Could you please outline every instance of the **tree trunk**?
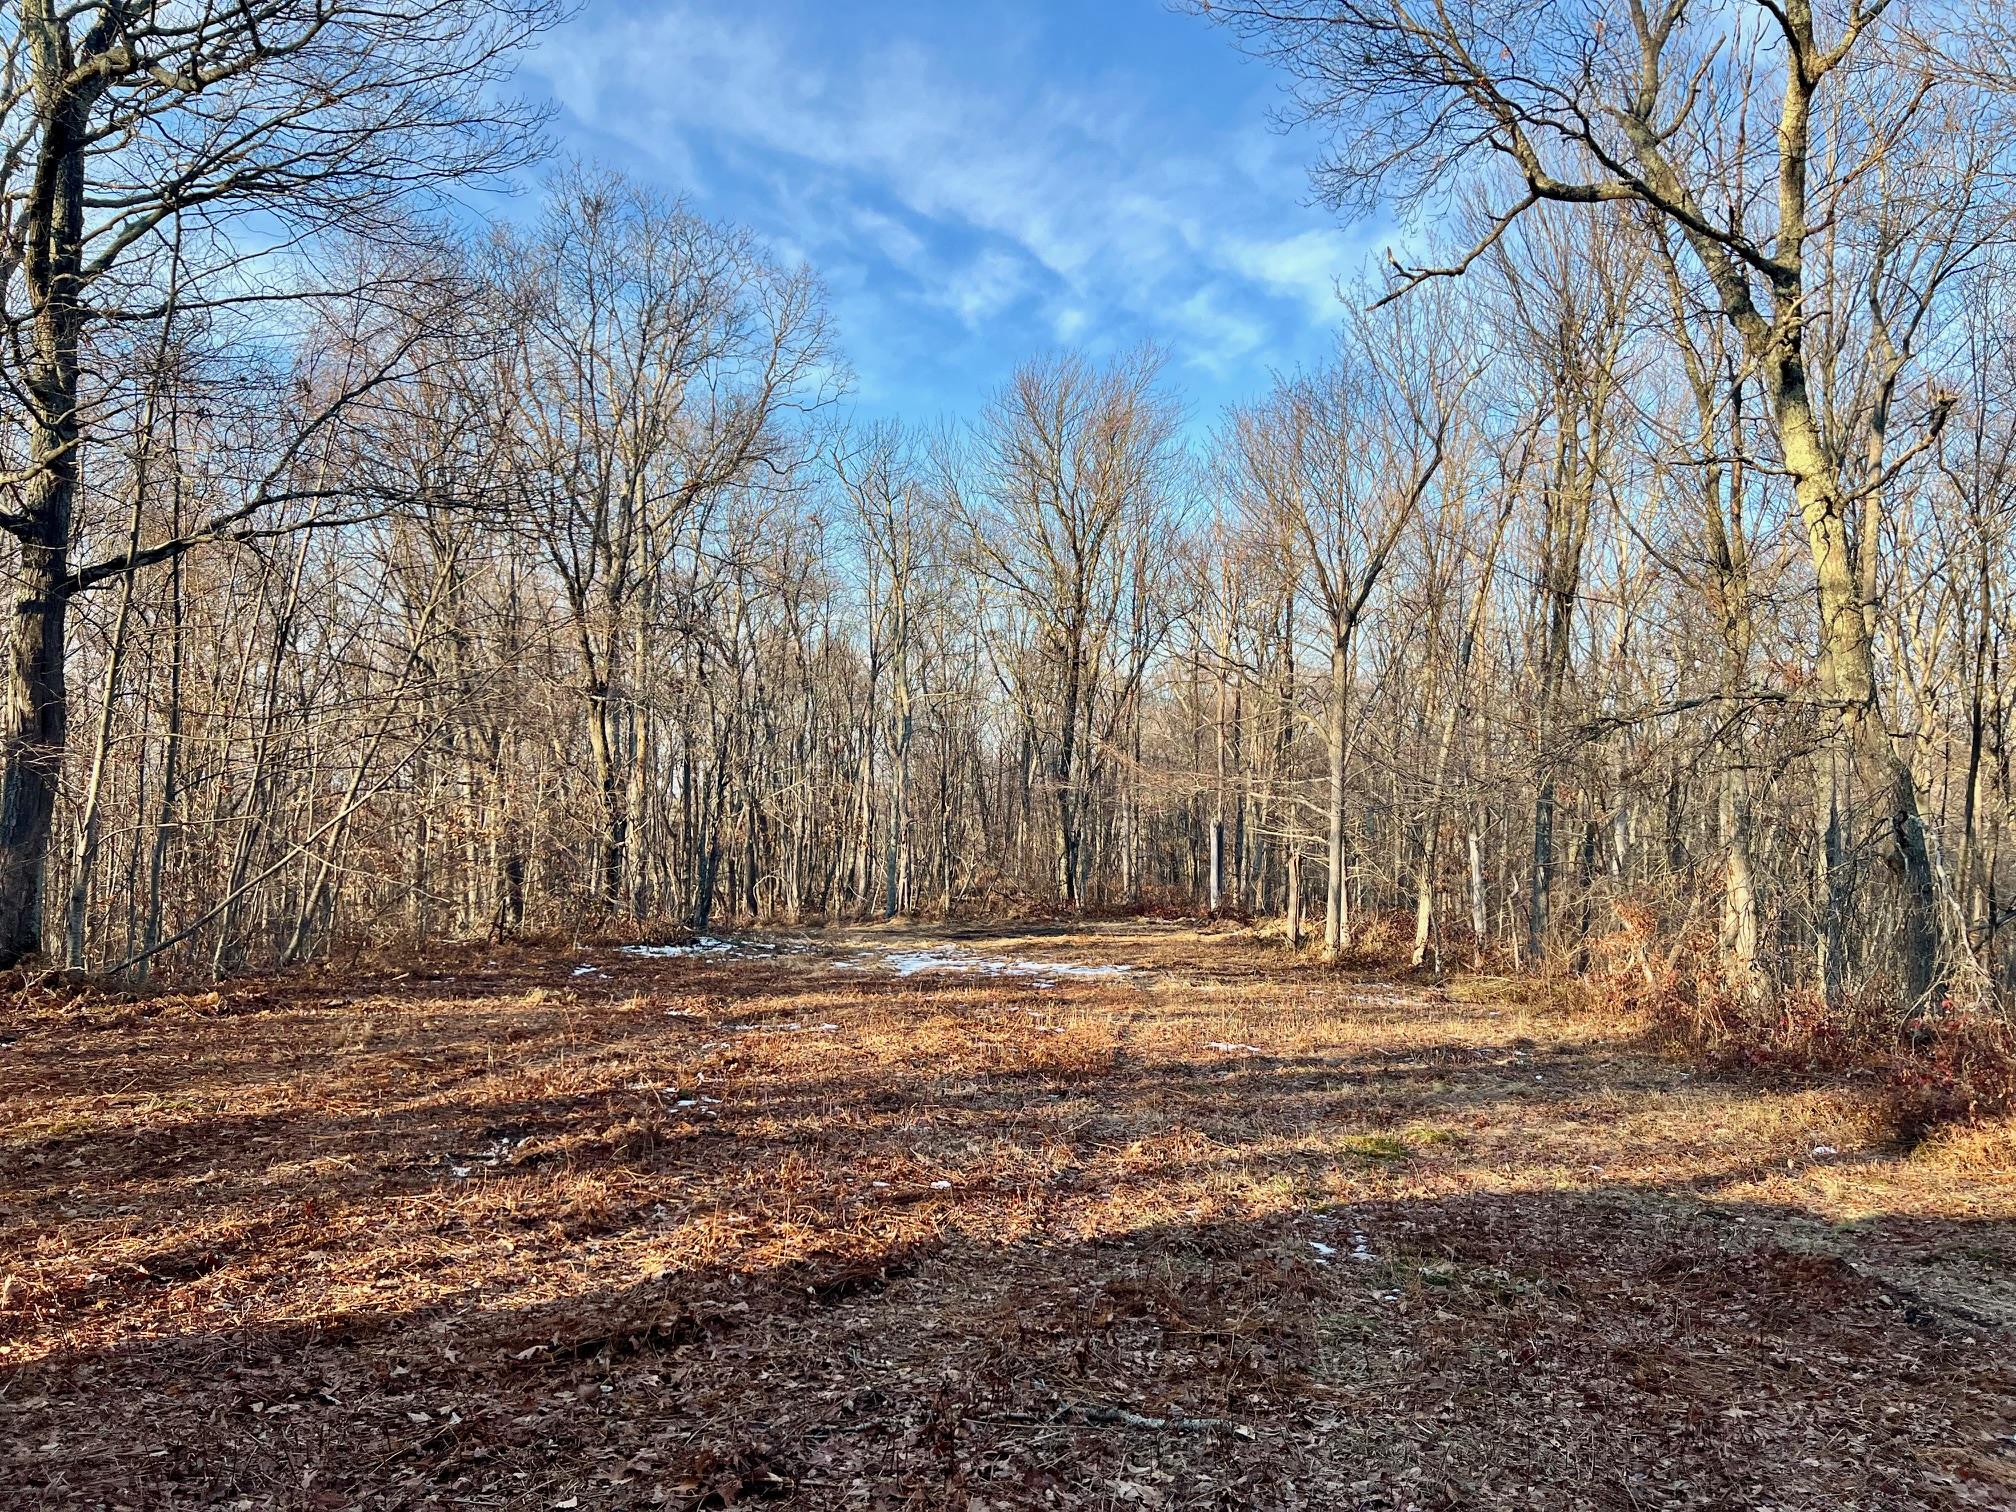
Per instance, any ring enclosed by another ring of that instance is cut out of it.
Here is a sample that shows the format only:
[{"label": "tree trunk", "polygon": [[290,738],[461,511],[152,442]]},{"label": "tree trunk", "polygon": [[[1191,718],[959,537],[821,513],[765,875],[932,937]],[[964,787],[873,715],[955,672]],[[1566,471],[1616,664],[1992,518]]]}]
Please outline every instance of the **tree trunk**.
[{"label": "tree trunk", "polygon": [[[0,965],[15,963],[41,949],[43,886],[66,737],[65,644],[67,601],[60,587],[67,557],[63,543],[49,544],[46,530],[38,544],[24,545],[12,622],[4,730],[4,778],[0,778]],[[52,466],[30,483],[30,519],[61,520],[60,535],[67,537],[72,494],[69,481],[48,476],[61,466]]]},{"label": "tree trunk", "polygon": [[79,347],[82,331],[82,262],[85,130],[94,87],[72,81],[65,22],[45,0],[25,0],[20,23],[30,56],[40,136],[33,180],[21,211],[26,219],[22,276],[30,318],[26,429],[31,472],[23,491],[20,527],[21,551],[10,632],[4,724],[0,724],[0,964],[9,964],[41,950],[43,889],[67,730],[65,670],[68,552],[80,470]]},{"label": "tree trunk", "polygon": [[1884,725],[1878,695],[1873,639],[1853,567],[1842,500],[1832,466],[1812,416],[1801,364],[1794,355],[1773,365],[1774,415],[1816,571],[1821,622],[1820,683],[1836,714],[1827,749],[1818,763],[1822,822],[1823,911],[1818,964],[1821,989],[1831,1003],[1844,991],[1844,932],[1849,871],[1846,836],[1855,804],[1853,775],[1859,762],[1870,774],[1876,799],[1885,806],[1894,866],[1901,884],[1904,988],[1909,1008],[1921,1007],[1933,993],[1938,971],[1936,888],[1911,773]]},{"label": "tree trunk", "polygon": [[1300,845],[1291,834],[1286,863],[1286,938],[1290,950],[1300,950],[1303,925],[1302,861]]},{"label": "tree trunk", "polygon": [[[85,963],[86,930],[91,876],[97,859],[114,708],[124,660],[134,591],[134,572],[124,573],[103,682],[100,708],[91,750],[91,765],[79,809],[66,921],[65,960],[70,969],[81,970]],[[135,515],[140,511],[136,494]]]},{"label": "tree trunk", "polygon": [[1328,868],[1324,944],[1325,960],[1335,961],[1343,952],[1348,924],[1345,867],[1345,823],[1350,635],[1347,629],[1333,635],[1331,654],[1331,682],[1328,713],[1328,824],[1327,847]]}]

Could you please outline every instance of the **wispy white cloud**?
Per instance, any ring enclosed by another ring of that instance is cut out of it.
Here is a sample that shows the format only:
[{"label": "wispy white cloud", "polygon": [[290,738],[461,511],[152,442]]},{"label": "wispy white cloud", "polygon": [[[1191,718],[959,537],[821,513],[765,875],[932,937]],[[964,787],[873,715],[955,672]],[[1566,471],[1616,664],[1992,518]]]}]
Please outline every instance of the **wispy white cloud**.
[{"label": "wispy white cloud", "polygon": [[1363,247],[1338,230],[1310,229],[1276,240],[1230,237],[1222,244],[1221,253],[1228,268],[1275,292],[1301,300],[1314,323],[1335,325],[1342,319],[1339,280],[1348,276],[1361,259]]},{"label": "wispy white cloud", "polygon": [[1300,169],[1260,127],[1257,106],[1211,135],[1174,136],[1143,83],[1115,76],[1061,81],[995,58],[951,58],[911,42],[834,44],[805,36],[785,14],[676,3],[588,18],[554,37],[537,62],[558,100],[580,129],[616,140],[690,184],[706,209],[767,182],[772,234],[830,272],[853,259],[900,275],[888,319],[920,306],[945,311],[971,332],[1010,315],[1063,343],[1162,339],[1179,361],[1222,377],[1253,356],[1342,318],[1333,285],[1359,258],[1359,245],[1301,206]]},{"label": "wispy white cloud", "polygon": [[999,249],[987,249],[949,277],[941,287],[930,292],[933,301],[950,307],[969,328],[976,328],[1008,308],[1029,291],[1030,284],[1026,265],[1020,257]]},{"label": "wispy white cloud", "polygon": [[1178,349],[1187,362],[1221,377],[1264,345],[1268,328],[1259,320],[1233,307],[1221,286],[1211,285],[1197,290],[1172,311],[1182,334]]}]

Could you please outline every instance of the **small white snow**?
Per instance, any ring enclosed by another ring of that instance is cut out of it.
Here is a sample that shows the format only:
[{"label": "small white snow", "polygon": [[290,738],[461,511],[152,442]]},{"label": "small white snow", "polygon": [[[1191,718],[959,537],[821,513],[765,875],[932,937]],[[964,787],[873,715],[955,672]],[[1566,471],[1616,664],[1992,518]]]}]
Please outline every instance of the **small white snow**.
[{"label": "small white snow", "polygon": [[623,947],[623,954],[646,958],[675,958],[693,955],[716,954],[732,951],[736,946],[731,942],[708,936],[700,936],[690,943],[658,945],[636,945]]},{"label": "small white snow", "polygon": [[577,978],[587,976],[601,976],[605,974],[593,965],[583,964],[574,968],[571,975]]},{"label": "small white snow", "polygon": [[885,964],[899,975],[907,977],[924,971],[939,970],[962,971],[976,969],[974,964],[954,956],[937,954],[930,952],[899,952],[885,956]]},{"label": "small white snow", "polygon": [[1813,1147],[1811,1153],[1813,1157],[1820,1158],[1838,1155],[1839,1151],[1836,1147],[1824,1144]]},{"label": "small white snow", "polygon": [[1310,1246],[1318,1255],[1326,1260],[1335,1256],[1337,1252],[1334,1247],[1320,1241],[1309,1240]]},{"label": "small white snow", "polygon": [[[710,936],[699,936],[689,943],[657,945],[637,945],[621,947],[624,954],[643,958],[664,959],[698,956],[740,957],[773,954],[780,948],[774,942],[758,940],[733,940]],[[792,945],[794,952],[810,946]]]},{"label": "small white snow", "polygon": [[[1040,990],[1055,986],[1060,979],[1091,979],[1117,977],[1132,972],[1132,966],[1114,964],[1099,965],[1057,961],[1028,961],[986,956],[955,950],[888,951],[882,958],[882,964],[903,978],[925,972],[941,972],[1027,979]],[[853,963],[835,963],[864,966],[870,963],[864,959]]]},{"label": "small white snow", "polygon": [[1374,1262],[1376,1257],[1371,1250],[1366,1234],[1353,1232],[1351,1257],[1354,1261],[1365,1262]]},{"label": "small white snow", "polygon": [[948,1180],[935,1180],[929,1184],[933,1190],[949,1190],[953,1184]]},{"label": "small white snow", "polygon": [[1228,1042],[1215,1042],[1206,1043],[1205,1049],[1227,1053],[1245,1053],[1252,1054],[1265,1053],[1260,1046]]}]

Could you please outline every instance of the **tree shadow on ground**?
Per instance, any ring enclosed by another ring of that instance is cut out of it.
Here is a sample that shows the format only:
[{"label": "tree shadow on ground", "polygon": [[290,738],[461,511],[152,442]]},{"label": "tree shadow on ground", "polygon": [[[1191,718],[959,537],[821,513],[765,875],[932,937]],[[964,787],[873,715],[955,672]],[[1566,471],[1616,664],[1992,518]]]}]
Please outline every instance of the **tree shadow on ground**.
[{"label": "tree shadow on ground", "polygon": [[1655,1191],[1606,1188],[1357,1204],[1248,1221],[1150,1224],[1079,1241],[990,1242],[954,1228],[927,1242],[835,1231],[769,1270],[710,1263],[525,1304],[475,1289],[430,1304],[183,1332],[53,1356],[15,1374],[7,1390],[8,1502],[169,1506],[716,1505],[769,1496],[796,1506],[1127,1506],[1215,1507],[1590,1506],[1932,1507],[2016,1488],[2016,1382],[2005,1338],[1872,1274],[1837,1252],[1784,1237],[1792,1213],[1745,1204],[1708,1206]]},{"label": "tree shadow on ground", "polygon": [[[86,1129],[38,1129],[0,1151],[8,1291],[0,1296],[0,1505],[598,1508],[776,1503],[801,1508],[1995,1507],[2016,1500],[2015,1238],[2008,1223],[1918,1205],[1844,1225],[1797,1201],[1755,1195],[1811,1144],[1798,1110],[1767,1085],[1693,1080],[1626,1039],[1485,1022],[1442,1030],[1387,1002],[1359,1019],[1409,1031],[1393,1044],[1255,1054],[1199,1051],[1203,1013],[1186,999],[1100,986],[1040,997],[979,983],[834,985],[793,969],[651,971],[533,1003],[566,963],[391,1011],[334,1004],[321,984],[260,1014],[200,1023],[58,1084],[98,1120]],[[262,1053],[302,1070],[267,1109],[241,1106]],[[835,1031],[723,1033],[722,1024],[803,1021],[817,1008]],[[1609,1149],[1628,1120],[1658,1120],[1648,1151]],[[145,1116],[111,1077],[136,1077],[167,1108]],[[1308,1018],[1300,976],[1272,1023]],[[1832,1157],[1839,1181],[1876,1151]]]}]

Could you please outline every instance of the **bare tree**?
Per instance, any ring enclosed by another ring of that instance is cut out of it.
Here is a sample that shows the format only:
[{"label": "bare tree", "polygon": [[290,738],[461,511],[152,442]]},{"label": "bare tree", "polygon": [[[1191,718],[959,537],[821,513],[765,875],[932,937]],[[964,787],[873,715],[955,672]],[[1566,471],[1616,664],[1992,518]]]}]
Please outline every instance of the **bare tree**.
[{"label": "bare tree", "polygon": [[1405,332],[1405,325],[1385,321],[1361,326],[1344,346],[1339,362],[1314,374],[1283,382],[1262,406],[1242,413],[1233,421],[1232,445],[1239,460],[1247,509],[1272,515],[1302,543],[1302,561],[1326,627],[1329,686],[1324,725],[1329,760],[1327,893],[1324,951],[1332,959],[1342,952],[1348,933],[1346,814],[1351,743],[1351,698],[1357,671],[1357,638],[1402,538],[1418,520],[1420,507],[1444,460],[1450,413],[1460,384],[1429,344],[1408,346],[1394,363],[1410,370],[1398,384],[1373,353],[1382,340]]},{"label": "bare tree", "polygon": [[975,429],[968,478],[953,475],[948,491],[972,535],[974,567],[1035,624],[1043,660],[1024,669],[1024,682],[1041,667],[1049,677],[1053,725],[1044,738],[1048,748],[1048,784],[1056,813],[1055,882],[1057,900],[1072,907],[1083,903],[1085,794],[1088,735],[1097,671],[1118,617],[1129,524],[1160,510],[1170,484],[1176,408],[1155,388],[1161,357],[1144,350],[1102,369],[1072,355],[1026,365],[988,405]]},{"label": "bare tree", "polygon": [[[1519,186],[1472,247],[1447,266],[1397,269],[1401,289],[1466,270],[1530,209],[1545,202],[1635,205],[1666,225],[1703,271],[1757,381],[1808,537],[1821,606],[1818,682],[1840,733],[1824,770],[1828,877],[1844,876],[1845,827],[1852,822],[1851,762],[1865,764],[1886,815],[1903,887],[1905,990],[1924,1001],[1936,980],[1936,908],[1931,866],[1911,773],[1884,726],[1868,590],[1885,483],[1935,435],[1950,405],[1935,394],[1918,415],[1917,436],[1890,452],[1886,402],[1871,414],[1867,455],[1883,460],[1867,477],[1831,439],[1814,401],[1809,360],[1815,322],[1831,303],[1827,245],[1838,212],[1923,154],[1968,106],[1965,79],[1918,46],[1901,9],[1880,0],[1854,0],[1829,27],[1809,0],[1762,0],[1729,19],[1682,0],[1632,1],[1624,24],[1608,28],[1595,11],[1567,0],[1515,5],[1509,0],[1345,0],[1318,15],[1257,0],[1230,0],[1211,11],[1295,74],[1305,115],[1337,133],[1321,181],[1340,205],[1389,192],[1414,205],[1491,163],[1509,167]],[[1821,977],[1829,993],[1840,990],[1838,923],[1821,931]],[[1775,104],[1762,97],[1766,73],[1776,74]],[[1900,358],[1908,351],[1893,326],[1887,339]],[[1751,196],[1743,186],[1762,181],[1776,192]],[[1829,919],[1841,914],[1834,886]]]},{"label": "bare tree", "polygon": [[[390,229],[396,210],[416,196],[523,160],[528,119],[493,96],[503,60],[549,19],[544,5],[425,0],[388,5],[319,0],[164,7],[113,0],[67,7],[27,0],[4,26],[6,93],[0,104],[0,277],[4,279],[5,381],[28,422],[27,447],[10,477],[17,502],[0,519],[21,550],[10,638],[0,831],[0,958],[16,959],[41,942],[41,886],[67,729],[66,608],[74,595],[202,539],[242,532],[267,505],[305,491],[290,464],[327,422],[327,408],[310,412],[260,488],[178,536],[118,547],[81,565],[71,560],[83,456],[100,421],[91,364],[100,329],[160,317],[167,304],[158,269],[172,260],[180,304],[231,302],[253,281],[230,236],[233,221],[256,213],[285,228],[301,249],[334,228]],[[218,243],[200,279],[190,256],[162,254],[209,232]]]}]

